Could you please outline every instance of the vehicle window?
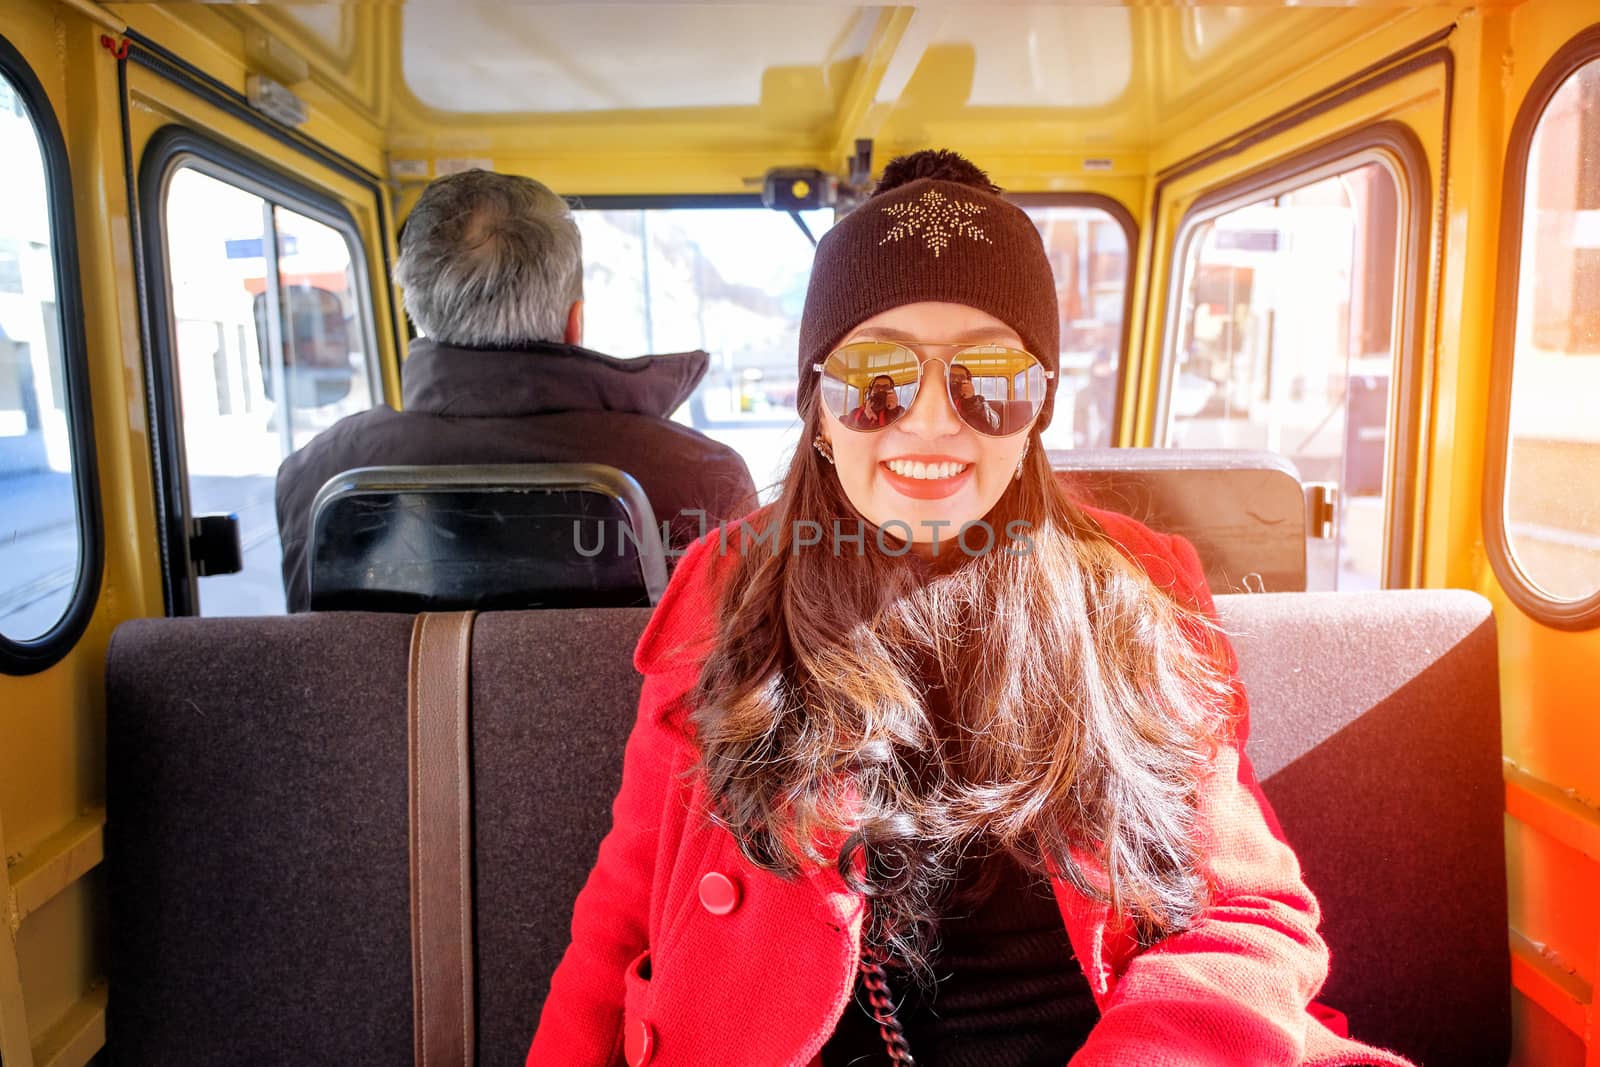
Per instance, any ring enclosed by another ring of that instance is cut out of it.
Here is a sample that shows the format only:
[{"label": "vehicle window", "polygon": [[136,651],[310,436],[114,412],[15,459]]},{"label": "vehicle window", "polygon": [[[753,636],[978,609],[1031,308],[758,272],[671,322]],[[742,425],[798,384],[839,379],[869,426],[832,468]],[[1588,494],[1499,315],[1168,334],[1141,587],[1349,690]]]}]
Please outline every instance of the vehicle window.
[{"label": "vehicle window", "polygon": [[[772,498],[797,432],[795,406],[797,333],[813,256],[812,245],[790,217],[761,207],[577,210],[585,257],[585,336],[588,346],[618,357],[704,348],[711,354],[711,371],[677,417],[742,453],[766,502]],[[1061,310],[1061,377],[1054,418],[1043,439],[1049,448],[1110,445],[1128,263],[1127,235],[1110,213],[1098,208],[1029,205],[1024,208],[1038,225],[1056,274]],[[978,392],[991,400],[1007,396],[1005,378],[989,376],[974,381]],[[831,211],[804,213],[806,225],[818,238],[831,226]]]},{"label": "vehicle window", "polygon": [[0,72],[0,205],[0,636],[23,643],[45,636],[62,620],[69,607],[82,570],[81,537],[72,443],[49,195],[50,179],[37,125],[17,87]]},{"label": "vehicle window", "polygon": [[[236,514],[240,521],[244,571],[199,580],[199,613],[206,615],[271,614],[285,611],[274,503],[275,474],[282,460],[340,418],[371,406],[379,397],[380,382],[372,366],[363,316],[366,303],[352,267],[359,252],[349,234],[189,165],[179,165],[168,182],[164,210],[176,362],[190,515]],[[269,258],[275,247],[277,285],[269,285]]]},{"label": "vehicle window", "polygon": [[1391,169],[1376,161],[1360,164],[1200,221],[1187,235],[1182,256],[1181,298],[1169,330],[1163,443],[1169,447],[1263,449],[1289,457],[1305,481],[1334,483],[1339,491],[1336,538],[1312,540],[1308,546],[1308,589],[1371,589],[1383,584],[1391,387],[1396,339],[1394,312],[1402,215],[1399,184]]},{"label": "vehicle window", "polygon": [[1039,229],[1056,278],[1060,321],[1060,348],[1057,393],[1051,422],[1041,437],[1048,448],[1104,447],[1111,446],[1116,404],[1116,387],[1121,358],[1125,298],[1129,266],[1128,234],[1108,211],[1090,206],[1024,206]]},{"label": "vehicle window", "polygon": [[1600,591],[1600,356],[1600,59],[1581,67],[1559,87],[1540,118],[1531,142],[1523,206],[1503,515],[1507,540],[1519,569],[1536,590],[1552,600],[1582,600]]},{"label": "vehicle window", "polygon": [[[737,450],[745,460],[765,502],[771,500],[799,431],[796,413],[798,331],[814,252],[812,244],[790,216],[760,206],[725,208],[669,208],[576,211],[585,261],[585,342],[588,347],[620,357],[703,349],[710,353],[710,370],[676,418]],[[817,238],[831,226],[832,211],[820,209],[801,216]]]}]

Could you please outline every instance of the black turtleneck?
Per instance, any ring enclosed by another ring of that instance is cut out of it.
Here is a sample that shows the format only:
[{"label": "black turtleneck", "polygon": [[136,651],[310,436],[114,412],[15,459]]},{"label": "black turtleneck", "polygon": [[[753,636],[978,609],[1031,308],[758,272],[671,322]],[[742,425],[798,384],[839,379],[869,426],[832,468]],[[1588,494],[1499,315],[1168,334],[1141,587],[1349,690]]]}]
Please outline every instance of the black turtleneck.
[{"label": "black turtleneck", "polygon": [[[957,902],[941,922],[932,967],[938,983],[930,990],[920,990],[904,970],[889,969],[889,980],[912,1055],[919,1067],[1061,1067],[1080,1047],[1099,1017],[1089,986],[1073,956],[1061,915],[1047,881],[1028,873],[1008,855],[1002,854],[971,861],[961,869],[951,899]],[[858,976],[855,995],[822,1052],[824,1067],[885,1067],[890,1061]],[[994,889],[979,901],[971,902],[972,891],[984,873],[995,879]],[[998,865],[999,871],[985,872],[985,865]]]},{"label": "black turtleneck", "polygon": [[[1026,870],[1006,852],[987,850],[979,844],[971,848],[943,896],[945,903],[930,958],[935,985],[922,989],[906,970],[889,966],[888,979],[913,1058],[922,1067],[1061,1067],[1081,1045],[1100,1016],[1087,981],[1075,960],[1062,916],[1047,879]],[[883,1067],[890,1062],[858,973],[855,994],[823,1052],[823,1067]],[[928,712],[948,757],[961,735],[947,690],[932,681],[933,669],[926,668]],[[932,570],[940,563],[924,560]]]}]

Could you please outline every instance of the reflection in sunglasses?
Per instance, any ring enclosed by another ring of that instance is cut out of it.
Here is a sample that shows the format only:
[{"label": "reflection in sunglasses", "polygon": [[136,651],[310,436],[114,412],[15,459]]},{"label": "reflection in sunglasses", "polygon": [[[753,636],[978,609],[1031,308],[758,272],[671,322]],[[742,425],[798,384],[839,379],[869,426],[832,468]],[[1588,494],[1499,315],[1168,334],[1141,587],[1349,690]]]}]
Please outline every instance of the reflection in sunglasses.
[{"label": "reflection in sunglasses", "polygon": [[[1026,428],[1038,416],[1046,396],[1048,379],[1054,376],[1030,352],[1005,346],[984,345],[961,348],[945,366],[945,391],[954,410],[966,425],[987,436],[1007,436]],[[911,347],[893,342],[863,341],[843,345],[815,367],[821,376],[821,394],[830,411],[847,426],[869,432],[887,427],[907,413],[916,400],[926,362]],[[920,346],[943,346],[938,342],[915,342]]]}]

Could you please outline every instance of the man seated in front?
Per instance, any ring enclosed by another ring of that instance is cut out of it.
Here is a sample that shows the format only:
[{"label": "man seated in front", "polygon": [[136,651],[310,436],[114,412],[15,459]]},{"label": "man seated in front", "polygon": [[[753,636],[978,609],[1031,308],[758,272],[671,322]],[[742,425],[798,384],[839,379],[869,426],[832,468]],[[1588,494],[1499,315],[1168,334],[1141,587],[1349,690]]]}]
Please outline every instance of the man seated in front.
[{"label": "man seated in front", "polygon": [[566,201],[532,179],[474,170],[438,179],[428,186],[405,223],[395,273],[407,311],[422,335],[412,341],[402,371],[403,412],[382,405],[342,419],[283,462],[277,475],[276,498],[288,610],[310,609],[307,562],[311,504],[320,487],[334,475],[363,466],[591,462],[614,466],[638,480],[659,520],[671,522],[671,547],[684,548],[707,525],[740,516],[756,505],[754,484],[743,460],[732,449],[669,419],[706,373],[705,352],[620,360],[582,348],[582,263],[580,234]]}]

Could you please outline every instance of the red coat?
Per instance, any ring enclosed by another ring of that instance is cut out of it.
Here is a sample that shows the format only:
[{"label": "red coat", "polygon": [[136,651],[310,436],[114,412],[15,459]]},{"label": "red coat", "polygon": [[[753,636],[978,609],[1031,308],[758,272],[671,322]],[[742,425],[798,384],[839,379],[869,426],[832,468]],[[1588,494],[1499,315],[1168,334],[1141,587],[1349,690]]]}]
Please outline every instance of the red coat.
[{"label": "red coat", "polygon": [[[729,832],[709,824],[704,784],[682,774],[696,759],[686,728],[686,695],[694,685],[714,629],[718,580],[734,552],[732,536],[725,559],[713,533],[685,555],[638,646],[634,662],[645,677],[638,718],[626,748],[623,779],[595,868],[575,903],[572,942],[554,976],[527,1061],[530,1067],[644,1064],[666,1067],[807,1067],[830,1036],[854,989],[863,907],[831,866],[789,882],[747,863]],[[1188,930],[1143,951],[1107,910],[1058,881],[1054,888],[1068,935],[1102,1015],[1070,1067],[1233,1067],[1237,1065],[1408,1065],[1402,1057],[1337,1036],[1312,1013],[1343,1023],[1336,1013],[1308,1005],[1325,980],[1330,954],[1316,930],[1320,912],[1241,752],[1247,728],[1242,687],[1237,686],[1238,743],[1223,745],[1203,792],[1198,815],[1214,898]],[[1209,611],[1212,604],[1194,548],[1117,514],[1090,512],[1160,587]]]}]

